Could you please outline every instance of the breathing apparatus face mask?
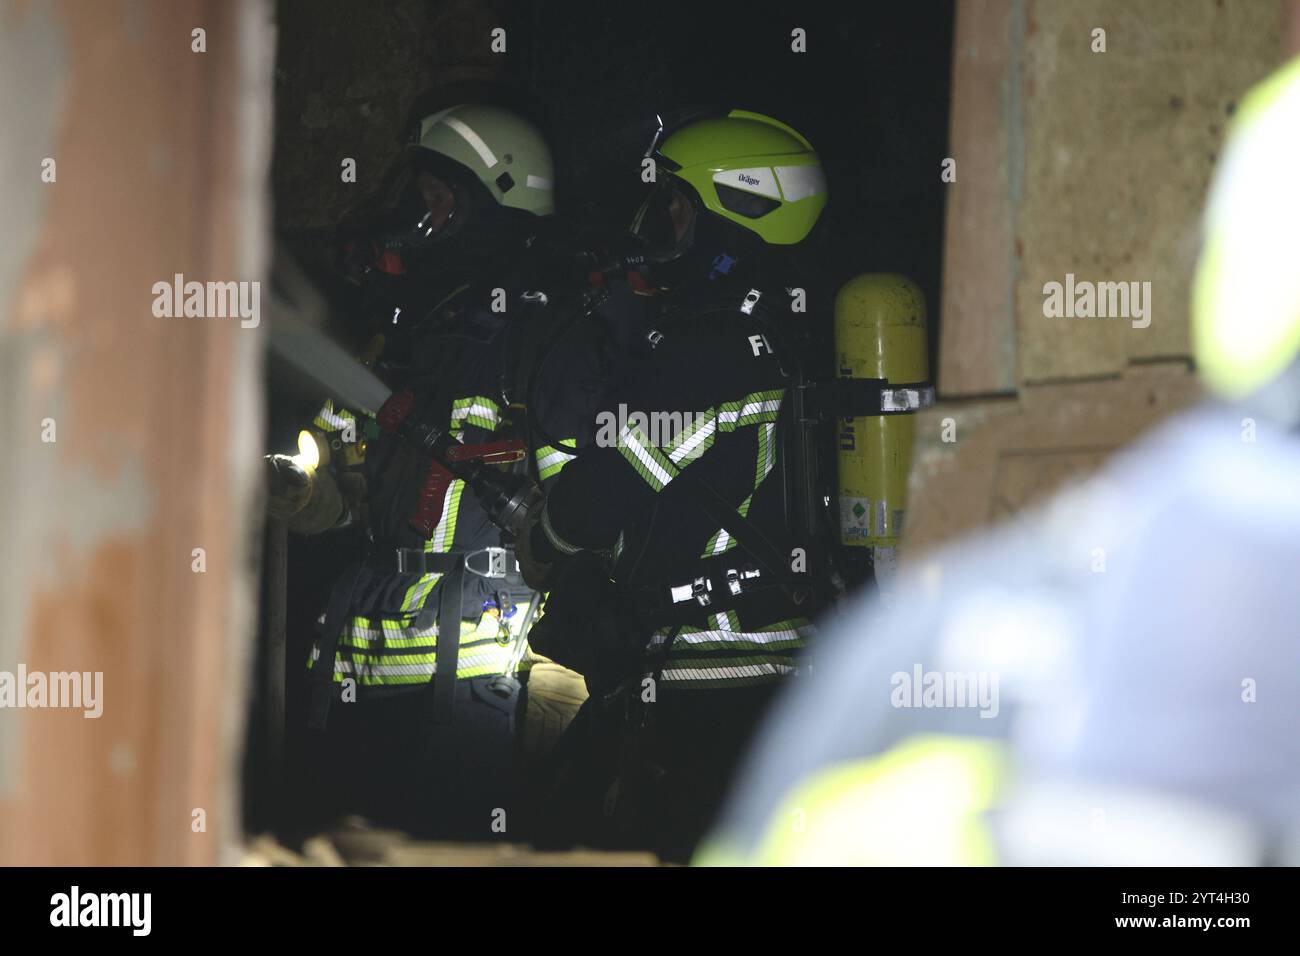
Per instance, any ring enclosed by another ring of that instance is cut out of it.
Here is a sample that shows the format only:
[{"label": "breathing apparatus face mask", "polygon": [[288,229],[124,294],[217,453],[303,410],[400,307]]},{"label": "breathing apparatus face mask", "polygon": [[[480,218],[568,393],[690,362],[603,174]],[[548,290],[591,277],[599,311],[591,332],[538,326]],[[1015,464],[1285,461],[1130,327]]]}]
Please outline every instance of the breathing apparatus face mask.
[{"label": "breathing apparatus face mask", "polygon": [[370,238],[375,255],[375,268],[390,275],[401,275],[437,247],[461,233],[475,216],[477,200],[465,177],[450,163],[427,151],[417,151],[400,168],[381,193],[380,208],[384,210]]},{"label": "breathing apparatus face mask", "polygon": [[689,187],[672,177],[665,177],[650,192],[634,219],[632,232],[645,242],[647,257],[654,262],[668,262],[679,258],[689,250],[695,240],[695,226],[699,217],[697,201]]},{"label": "breathing apparatus face mask", "polygon": [[632,230],[646,244],[652,284],[666,288],[728,276],[741,261],[754,258],[764,244],[758,234],[743,228],[704,208],[693,188],[670,174],[664,177],[650,193],[634,220]]}]

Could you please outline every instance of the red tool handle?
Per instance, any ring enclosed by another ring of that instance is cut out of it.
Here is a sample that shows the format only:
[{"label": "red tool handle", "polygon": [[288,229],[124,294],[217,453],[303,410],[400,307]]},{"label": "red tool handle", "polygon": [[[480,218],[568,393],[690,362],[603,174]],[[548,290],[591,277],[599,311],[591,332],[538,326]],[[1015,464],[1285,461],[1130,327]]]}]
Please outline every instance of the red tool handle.
[{"label": "red tool handle", "polygon": [[486,464],[501,464],[515,462],[524,459],[525,449],[523,442],[517,439],[506,440],[475,445],[458,445],[447,452],[447,459],[457,462],[472,460],[479,460]]},{"label": "red tool handle", "polygon": [[415,512],[410,519],[410,523],[426,540],[431,539],[441,519],[447,489],[455,478],[440,462],[432,461],[423,483]]}]

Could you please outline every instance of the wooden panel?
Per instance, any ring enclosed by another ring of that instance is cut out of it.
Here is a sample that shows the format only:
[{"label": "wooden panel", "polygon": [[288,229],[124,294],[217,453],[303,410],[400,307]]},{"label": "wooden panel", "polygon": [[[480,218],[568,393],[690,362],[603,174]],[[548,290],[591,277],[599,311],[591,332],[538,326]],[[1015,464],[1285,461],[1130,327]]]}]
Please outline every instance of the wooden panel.
[{"label": "wooden panel", "polygon": [[910,484],[907,561],[923,551],[1031,507],[1066,483],[1086,476],[1111,454],[1166,417],[1193,404],[1201,395],[1199,384],[1183,362],[1132,365],[1123,376],[1112,379],[1044,386],[1024,386],[1016,399],[944,403],[918,416],[917,441]]},{"label": "wooden panel", "polygon": [[941,331],[938,386],[943,396],[964,396],[1014,392],[1016,385],[1015,291],[1017,252],[1013,230],[1022,146],[1017,49],[1021,41],[1018,15],[1022,5],[1008,0],[965,0],[957,5],[953,61],[949,155],[957,161],[957,180],[949,186],[945,231]]},{"label": "wooden panel", "polygon": [[[1235,4],[1201,0],[1094,0],[1066,3],[1031,2],[1024,68],[1025,172],[1016,231],[1023,253],[1018,264],[1019,366],[1021,383],[1116,375],[1130,361],[1190,356],[1189,289],[1199,247],[1199,226],[1207,190],[1231,115],[1245,92],[1280,64],[1285,10],[1280,0]],[[1069,274],[1079,283],[1123,283],[1141,295],[1144,315],[1101,318],[1045,317],[1045,283],[1066,283]],[[1092,52],[1092,30],[1105,28],[1106,52]]]},{"label": "wooden panel", "polygon": [[[156,318],[152,285],[180,273],[188,280],[256,280],[261,266],[271,73],[268,8],[255,0],[104,3],[0,3],[6,55],[0,57],[0,86],[23,93],[0,101],[7,129],[3,208],[16,210],[0,273],[0,361],[6,371],[0,466],[0,527],[5,527],[1,670],[102,672],[102,716],[88,720],[79,709],[0,710],[0,864],[198,864],[230,859],[239,833],[237,786],[251,617],[250,533],[256,516],[255,482],[261,413],[257,369],[263,331],[231,318]],[[57,160],[55,183],[39,179],[44,156]],[[206,29],[206,53],[191,50],[194,28]],[[55,419],[55,442],[42,441],[42,419]],[[205,549],[206,571],[192,570],[195,548]],[[191,826],[195,809],[205,812],[203,832]]]}]

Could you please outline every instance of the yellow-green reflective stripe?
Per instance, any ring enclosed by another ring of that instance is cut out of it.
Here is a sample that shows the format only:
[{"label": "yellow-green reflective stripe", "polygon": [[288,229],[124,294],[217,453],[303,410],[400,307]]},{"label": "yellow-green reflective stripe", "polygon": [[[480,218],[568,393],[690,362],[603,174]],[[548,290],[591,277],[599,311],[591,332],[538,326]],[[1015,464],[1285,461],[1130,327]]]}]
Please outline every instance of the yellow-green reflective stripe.
[{"label": "yellow-green reflective stripe", "polygon": [[[813,624],[805,618],[788,619],[756,629],[739,630],[741,625],[734,611],[712,615],[710,628],[684,627],[678,632],[662,672],[662,679],[680,687],[725,686],[749,683],[765,683],[797,671],[796,657],[814,630]],[[659,629],[651,636],[650,645],[652,649],[667,640],[668,629]]]},{"label": "yellow-green reflective stripe", "polygon": [[776,422],[785,390],[776,389],[750,393],[740,400],[723,403],[719,408],[718,419],[719,430],[726,432],[733,431],[738,428],[765,422]]},{"label": "yellow-green reflective stripe", "polygon": [[[565,452],[553,446],[546,445],[538,448],[535,453],[535,458],[539,472],[540,479],[545,480],[559,473],[567,462],[574,459],[575,455]],[[575,439],[560,439],[565,444],[572,445]]]},{"label": "yellow-green reflective stripe", "polygon": [[443,515],[425,548],[426,552],[441,553],[451,550],[454,540],[459,510],[465,485],[464,481],[456,479],[449,487],[444,503]]},{"label": "yellow-green reflective stripe", "polygon": [[[707,542],[701,557],[710,557],[720,555],[736,547],[736,542],[726,529],[719,529]],[[752,501],[752,494],[741,503],[737,510],[743,517],[747,517]]]},{"label": "yellow-green reflective stripe", "polygon": [[405,627],[395,622],[382,622],[382,627],[370,627],[354,622],[347,627],[339,637],[339,643],[364,649],[373,644],[379,644],[401,648],[407,646],[434,645],[438,643],[438,627],[429,627],[419,631],[412,627]]},{"label": "yellow-green reflective stripe", "polygon": [[[354,676],[362,685],[412,682],[401,680],[416,674],[431,676],[436,669],[437,626],[418,630],[403,620],[357,616],[351,619],[340,637],[339,651],[335,659],[335,680],[340,681],[345,676]],[[510,660],[518,628],[527,616],[530,602],[520,602],[515,613],[506,623],[504,635],[498,618],[485,613],[477,623],[462,621],[457,676],[463,678],[503,673]],[[308,658],[308,670],[312,669],[319,658],[319,648],[314,646]],[[420,652],[406,654],[390,652],[403,649]]]},{"label": "yellow-green reflective stripe", "polygon": [[[714,628],[703,628],[691,626],[682,627],[674,641],[675,648],[713,639],[733,636],[737,639],[746,639],[758,644],[781,640],[794,639],[804,640],[813,633],[813,625],[807,618],[797,617],[756,628],[725,631]],[[669,632],[668,628],[661,628],[652,635],[650,643],[654,645],[665,641]]]},{"label": "yellow-green reflective stripe", "polygon": [[661,449],[648,440],[637,425],[630,423],[623,428],[618,442],[621,453],[654,491],[661,491],[679,472],[678,465],[682,466],[699,457],[711,447],[716,431],[732,432],[741,427],[762,424],[766,426],[759,435],[759,459],[755,483],[755,488],[772,468],[772,423],[776,423],[785,389],[777,389],[750,393],[740,400],[723,403],[718,410],[710,409],[693,417],[691,424],[683,429]]},{"label": "yellow-green reflective stripe", "polygon": [[679,465],[685,460],[698,458],[712,447],[717,429],[717,415],[715,410],[710,408],[706,412],[694,415],[690,423],[679,430],[676,435],[663,446],[671,462]]},{"label": "yellow-green reflective stripe", "polygon": [[882,755],[824,769],[795,788],[774,815],[751,862],[760,865],[925,865],[929,866],[996,865],[996,846],[983,814],[992,807],[1006,773],[1005,745],[1000,741],[984,738],[927,735],[910,738]]},{"label": "yellow-green reflective stripe", "polygon": [[770,656],[766,658],[759,657],[727,659],[699,665],[683,663],[663,666],[660,679],[666,684],[675,687],[717,687],[774,682],[796,672],[797,667],[790,659]]},{"label": "yellow-green reflective stripe", "polygon": [[715,630],[732,632],[738,630],[739,625],[735,610],[728,610],[722,613],[718,613],[711,615],[710,622]]},{"label": "yellow-green reflective stripe", "polygon": [[[445,493],[442,515],[432,537],[425,543],[425,553],[445,553],[454,539],[455,530],[461,498],[464,487],[464,481],[454,480]],[[423,607],[433,588],[441,577],[441,572],[430,572],[420,577],[406,590],[401,607],[402,612],[416,613]]]},{"label": "yellow-green reflective stripe", "polygon": [[332,431],[341,430],[351,426],[355,428],[356,419],[354,415],[345,409],[336,410],[332,400],[326,399],[313,421],[315,426],[325,431]]},{"label": "yellow-green reflective stripe", "polygon": [[775,452],[774,432],[776,427],[774,423],[764,423],[758,430],[758,444],[757,461],[754,487],[756,492],[774,466]]},{"label": "yellow-green reflective stripe", "polygon": [[678,473],[678,469],[663,453],[646,439],[637,427],[630,425],[624,428],[619,437],[619,448],[623,455],[655,492],[661,491]]},{"label": "yellow-green reflective stripe", "polygon": [[454,431],[467,424],[492,431],[500,424],[501,414],[499,405],[488,397],[476,395],[454,400],[452,404],[450,428]]},{"label": "yellow-green reflective stripe", "polygon": [[434,586],[442,575],[437,572],[431,572],[422,576],[406,590],[401,609],[405,612],[417,613],[423,606]]}]

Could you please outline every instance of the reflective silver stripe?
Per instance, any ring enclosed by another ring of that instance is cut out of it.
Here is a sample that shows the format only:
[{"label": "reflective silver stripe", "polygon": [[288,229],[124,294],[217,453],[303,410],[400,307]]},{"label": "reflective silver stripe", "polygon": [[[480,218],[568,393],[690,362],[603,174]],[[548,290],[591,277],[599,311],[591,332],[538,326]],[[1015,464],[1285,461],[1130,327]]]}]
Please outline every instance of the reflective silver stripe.
[{"label": "reflective silver stripe", "polygon": [[[810,622],[799,623],[792,626],[787,625],[769,630],[749,631],[727,630],[681,630],[675,640],[675,644],[698,644],[718,642],[734,642],[738,644],[768,644],[796,640],[803,641],[812,635],[814,628]],[[660,629],[652,637],[650,643],[652,647],[665,643],[668,631]]]},{"label": "reflective silver stripe", "polygon": [[729,549],[732,545],[732,540],[729,532],[725,529],[719,529],[707,545],[703,557],[710,557],[720,555]]},{"label": "reflective silver stripe", "polygon": [[655,479],[650,482],[656,491],[661,490],[675,477],[675,470],[670,472],[643,441],[638,432],[626,426],[620,436],[621,445],[650,473],[645,477]]},{"label": "reflective silver stripe", "polygon": [[796,166],[776,166],[774,170],[786,202],[794,202],[824,193],[826,189],[825,175],[820,165],[814,164]]},{"label": "reflective silver stripe", "polygon": [[770,399],[766,400],[749,402],[742,406],[739,417],[743,418],[770,412],[775,413],[779,412],[781,401],[780,399]]},{"label": "reflective silver stripe", "polygon": [[460,498],[464,488],[464,480],[454,479],[445,492],[441,518],[426,548],[426,552],[444,552],[450,550],[451,539],[454,537],[455,525],[458,514]]},{"label": "reflective silver stripe", "polygon": [[432,676],[435,671],[435,666],[432,662],[427,664],[382,664],[354,663],[346,659],[336,659],[335,673],[351,674],[356,673],[379,677],[417,675],[424,676]]},{"label": "reflective silver stripe", "polygon": [[[706,544],[705,550],[701,557],[710,557],[720,555],[735,546],[734,540],[725,528],[718,530]],[[741,503],[737,510],[742,517],[747,517],[753,498],[752,494]]]},{"label": "reflective silver stripe", "polygon": [[498,162],[497,158],[485,141],[470,127],[464,122],[453,116],[443,116],[442,121],[461,136],[475,151],[489,169],[493,168]]},{"label": "reflective silver stripe", "polygon": [[477,667],[488,666],[499,667],[509,662],[512,647],[508,646],[504,647],[496,645],[492,648],[484,650],[477,649],[467,654],[463,649],[458,659],[458,671],[463,671]]},{"label": "reflective silver stripe", "polygon": [[553,190],[553,184],[551,180],[543,177],[537,176],[532,174],[528,174],[525,181],[525,185],[529,188],[548,191]]},{"label": "reflective silver stripe", "polygon": [[554,475],[569,461],[574,459],[576,455],[564,452],[551,446],[543,446],[537,450],[536,455],[538,471],[540,476],[543,480]]},{"label": "reflective silver stripe", "polygon": [[[429,663],[407,664],[371,664],[364,662],[355,662],[342,656],[336,656],[334,669],[334,673],[351,674],[358,671],[377,676],[433,675],[435,667],[431,657]],[[311,654],[312,663],[319,662],[319,648],[314,647]]]},{"label": "reflective silver stripe", "polygon": [[402,611],[414,614],[422,608],[432,589],[440,578],[442,574],[434,572],[424,575],[409,588],[403,602]]},{"label": "reflective silver stripe", "polygon": [[437,638],[438,632],[436,625],[429,628],[419,629],[395,626],[378,629],[353,624],[349,624],[341,637],[357,642],[358,646],[371,642],[381,642],[389,646],[413,645],[418,646],[429,646],[429,638]]},{"label": "reflective silver stripe", "polygon": [[[490,400],[479,396],[469,398],[465,398],[454,401],[450,418],[453,426],[467,422],[489,430],[495,429],[500,422],[500,408]],[[477,419],[477,421],[468,421],[472,419]]]},{"label": "reflective silver stripe", "polygon": [[738,667],[664,667],[660,678],[665,681],[702,681],[787,675],[797,672],[797,667],[793,665],[779,664],[772,661],[760,664],[751,664]]},{"label": "reflective silver stripe", "polygon": [[[719,613],[712,615],[711,620],[717,632],[725,632],[729,635],[737,629],[738,623],[734,610],[729,610],[723,613]],[[690,640],[686,643],[692,643]]]},{"label": "reflective silver stripe", "polygon": [[355,424],[355,417],[345,410],[335,413],[332,400],[326,400],[316,417],[316,422],[320,427],[341,430]]},{"label": "reflective silver stripe", "polygon": [[717,416],[711,416],[701,425],[697,425],[694,431],[669,452],[669,460],[675,464],[679,464],[688,457],[695,457],[711,444],[711,440],[717,429]]},{"label": "reflective silver stripe", "polygon": [[759,432],[758,469],[755,484],[756,491],[773,468],[775,459],[774,423],[763,423]]}]

